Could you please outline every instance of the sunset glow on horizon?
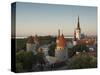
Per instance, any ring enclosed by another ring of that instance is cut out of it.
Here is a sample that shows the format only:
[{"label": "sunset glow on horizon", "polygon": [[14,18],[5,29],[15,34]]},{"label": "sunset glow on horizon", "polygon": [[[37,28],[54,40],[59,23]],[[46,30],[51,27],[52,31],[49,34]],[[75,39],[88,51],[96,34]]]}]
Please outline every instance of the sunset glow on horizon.
[{"label": "sunset glow on horizon", "polygon": [[77,19],[79,15],[80,26],[82,31],[82,33],[89,35],[87,34],[92,35],[97,35],[97,7],[80,6],[66,5],[48,4],[32,3],[21,3],[17,2],[16,5],[16,36],[28,36],[37,34],[38,35],[57,35],[58,30],[59,28],[64,35],[73,35],[74,31],[77,26]]}]

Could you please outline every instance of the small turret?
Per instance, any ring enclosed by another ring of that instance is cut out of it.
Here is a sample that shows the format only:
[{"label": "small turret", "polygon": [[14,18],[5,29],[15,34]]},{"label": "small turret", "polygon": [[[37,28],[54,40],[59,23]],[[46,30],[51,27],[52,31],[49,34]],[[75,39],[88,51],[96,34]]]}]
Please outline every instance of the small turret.
[{"label": "small turret", "polygon": [[60,28],[58,31],[58,38],[60,35]]}]

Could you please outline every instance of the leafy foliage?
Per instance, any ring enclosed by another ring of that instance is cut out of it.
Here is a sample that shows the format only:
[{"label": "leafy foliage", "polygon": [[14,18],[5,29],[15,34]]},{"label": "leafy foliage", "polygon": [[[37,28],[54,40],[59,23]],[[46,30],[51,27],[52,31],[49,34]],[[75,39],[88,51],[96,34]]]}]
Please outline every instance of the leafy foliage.
[{"label": "leafy foliage", "polygon": [[77,46],[73,46],[73,47],[68,49],[68,56],[69,58],[73,56],[75,56],[73,55],[77,52],[84,52],[82,51],[88,52],[89,50],[87,46],[85,45],[75,45]]},{"label": "leafy foliage", "polygon": [[71,49],[73,48],[68,48],[68,58],[72,58],[70,57],[74,56],[75,52],[76,54],[75,50]]},{"label": "leafy foliage", "polygon": [[96,57],[85,55],[79,55],[81,56],[77,56],[71,59],[71,61],[70,61],[68,66],[69,66],[70,69],[76,69],[89,68],[96,68],[97,66],[97,61]]},{"label": "leafy foliage", "polygon": [[[16,53],[16,68],[18,72],[20,69],[21,68],[22,69],[23,68],[24,71],[31,71],[33,66],[36,64],[36,56],[31,52],[20,51]],[[22,67],[18,67],[20,66],[18,65],[22,65]],[[20,63],[22,64],[19,64]],[[22,71],[23,70],[21,70],[21,71]]]},{"label": "leafy foliage", "polygon": [[26,50],[26,39],[25,38],[23,39],[16,39],[16,50],[18,51],[22,50]]},{"label": "leafy foliage", "polygon": [[85,45],[77,45],[73,47],[73,50],[76,52],[81,52],[85,51],[85,52],[89,51],[88,47]]},{"label": "leafy foliage", "polygon": [[38,52],[37,55],[37,62],[41,64],[45,64],[44,55],[44,53],[42,52]]},{"label": "leafy foliage", "polygon": [[56,44],[52,44],[49,48],[48,53],[50,56],[55,56],[55,50]]}]

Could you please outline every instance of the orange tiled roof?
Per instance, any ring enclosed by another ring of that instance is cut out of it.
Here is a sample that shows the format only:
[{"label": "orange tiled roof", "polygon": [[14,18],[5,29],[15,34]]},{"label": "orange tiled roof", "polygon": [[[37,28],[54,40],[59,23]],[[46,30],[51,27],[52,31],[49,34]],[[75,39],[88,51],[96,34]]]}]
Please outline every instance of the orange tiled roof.
[{"label": "orange tiled roof", "polygon": [[27,43],[34,43],[34,37],[33,36],[29,36],[27,39]]},{"label": "orange tiled roof", "polygon": [[63,33],[61,36],[58,36],[56,41],[57,43],[57,47],[65,47],[66,42],[65,41]]}]

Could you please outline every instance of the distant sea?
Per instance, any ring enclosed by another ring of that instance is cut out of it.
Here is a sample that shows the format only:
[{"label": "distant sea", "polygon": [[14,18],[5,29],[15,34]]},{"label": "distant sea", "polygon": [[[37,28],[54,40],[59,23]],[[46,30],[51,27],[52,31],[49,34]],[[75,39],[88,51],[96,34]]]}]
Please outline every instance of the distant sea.
[{"label": "distant sea", "polygon": [[[16,39],[23,39],[28,37],[16,37]],[[64,36],[64,38],[73,38],[73,36]]]},{"label": "distant sea", "polygon": [[23,39],[28,37],[16,37],[16,39]]}]

